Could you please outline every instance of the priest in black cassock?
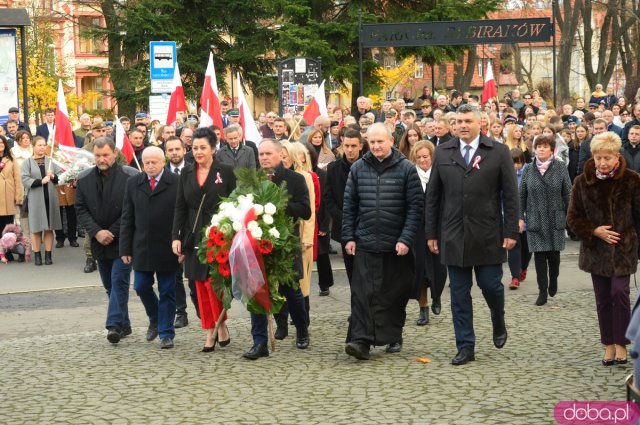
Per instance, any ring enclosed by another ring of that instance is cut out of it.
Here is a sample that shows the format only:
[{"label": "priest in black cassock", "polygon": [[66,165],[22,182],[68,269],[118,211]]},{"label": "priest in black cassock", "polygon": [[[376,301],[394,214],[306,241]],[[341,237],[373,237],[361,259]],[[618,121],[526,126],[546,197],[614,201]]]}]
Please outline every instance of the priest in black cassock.
[{"label": "priest in black cassock", "polygon": [[351,315],[345,353],[361,360],[368,359],[371,346],[388,344],[387,352],[399,352],[402,348],[402,332],[406,316],[406,305],[411,295],[415,269],[414,253],[410,249],[420,226],[424,200],[421,184],[415,167],[394,147],[392,134],[384,124],[376,123],[370,127],[367,133],[370,151],[352,166],[345,191],[343,211],[342,238],[347,254],[355,256],[351,289]]}]

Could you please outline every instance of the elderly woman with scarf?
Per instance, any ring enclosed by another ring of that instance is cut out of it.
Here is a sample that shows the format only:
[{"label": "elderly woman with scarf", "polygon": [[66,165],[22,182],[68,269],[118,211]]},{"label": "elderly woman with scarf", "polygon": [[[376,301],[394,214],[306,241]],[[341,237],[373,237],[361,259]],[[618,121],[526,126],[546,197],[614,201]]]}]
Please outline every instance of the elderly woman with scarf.
[{"label": "elderly woman with scarf", "polygon": [[619,153],[622,140],[613,132],[605,132],[593,137],[591,144],[592,158],[585,163],[584,172],[575,179],[568,216],[568,224],[581,241],[579,264],[580,269],[591,274],[595,294],[601,341],[605,348],[602,364],[608,366],[627,363],[626,345],[630,342],[624,335],[630,320],[630,275],[634,274],[637,269],[640,228],[640,176],[627,168],[624,158]]}]

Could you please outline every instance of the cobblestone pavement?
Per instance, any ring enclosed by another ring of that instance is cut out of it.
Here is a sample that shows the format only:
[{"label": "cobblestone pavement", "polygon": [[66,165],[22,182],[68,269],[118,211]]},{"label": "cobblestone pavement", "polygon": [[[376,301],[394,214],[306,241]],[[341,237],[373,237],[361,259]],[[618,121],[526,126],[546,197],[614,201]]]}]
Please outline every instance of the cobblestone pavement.
[{"label": "cobblestone pavement", "polygon": [[[449,362],[455,351],[451,318],[446,301],[441,316],[432,316],[428,327],[414,326],[418,308],[414,301],[409,303],[404,349],[400,354],[386,354],[382,348],[373,349],[371,361],[361,363],[345,355],[343,343],[348,313],[348,288],[337,284],[330,297],[313,299],[311,345],[307,351],[296,350],[292,336],[279,343],[270,357],[253,362],[240,358],[251,345],[249,321],[241,306],[234,307],[229,322],[232,345],[208,354],[199,352],[205,337],[197,322],[178,330],[174,350],[159,350],[157,340],[150,344],[144,340],[146,326],[140,304],[132,292],[131,306],[135,332],[115,347],[106,342],[105,331],[92,324],[103,322],[107,302],[99,289],[66,290],[72,306],[56,305],[57,292],[43,294],[55,308],[31,312],[20,296],[0,297],[0,322],[11,325],[28,318],[34,326],[22,333],[10,331],[0,335],[0,383],[0,423],[7,424],[165,424],[235,423],[242,424],[349,424],[353,423],[462,424],[552,424],[554,405],[561,400],[624,400],[624,378],[631,370],[631,366],[602,367],[599,363],[602,352],[599,342],[593,295],[589,289],[560,293],[545,307],[534,307],[535,294],[521,291],[507,293],[508,344],[500,351],[492,346],[489,312],[480,296],[475,296],[475,323],[478,339],[475,362],[455,368]],[[418,356],[433,360],[426,365],[415,361]],[[534,275],[525,282],[535,285]]]}]

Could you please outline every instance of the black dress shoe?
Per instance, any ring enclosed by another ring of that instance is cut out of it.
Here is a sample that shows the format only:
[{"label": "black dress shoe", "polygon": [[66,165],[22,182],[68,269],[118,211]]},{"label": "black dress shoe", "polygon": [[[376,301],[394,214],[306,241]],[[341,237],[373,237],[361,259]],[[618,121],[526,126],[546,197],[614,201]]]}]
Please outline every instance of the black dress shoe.
[{"label": "black dress shoe", "polygon": [[180,315],[176,316],[174,324],[174,328],[177,328],[175,329],[186,327],[188,324],[188,319],[186,314],[184,315]]},{"label": "black dress shoe", "polygon": [[547,297],[546,290],[544,293],[540,292],[538,297],[534,304],[537,306],[541,306],[546,304],[547,302]]},{"label": "black dress shoe", "polygon": [[354,357],[359,360],[369,360],[370,356],[370,351],[369,346],[362,344],[354,342],[348,342],[345,347],[345,353],[350,356]]},{"label": "black dress shoe", "polygon": [[429,311],[428,307],[421,307],[420,309],[420,313],[419,318],[416,323],[419,326],[424,326],[428,324],[429,322]]},{"label": "black dress shoe", "polygon": [[400,341],[388,345],[385,351],[388,353],[398,353],[402,351],[402,341]]},{"label": "black dress shoe", "polygon": [[214,345],[210,347],[204,346],[202,350],[201,351],[206,353],[213,352],[214,352],[216,343],[216,341],[214,341]]},{"label": "black dress shoe", "polygon": [[97,267],[95,262],[93,259],[89,258],[86,261],[86,263],[84,269],[84,273],[90,273],[96,270]]},{"label": "black dress shoe", "polygon": [[55,247],[58,248],[63,248],[64,246],[64,240],[58,240],[56,243]]},{"label": "black dress shoe", "polygon": [[296,340],[296,347],[299,349],[306,349],[309,347],[310,341],[308,331],[301,335],[297,335]]},{"label": "black dress shoe", "polygon": [[283,326],[277,326],[276,330],[274,334],[275,339],[280,340],[281,340],[285,339],[288,335],[288,327],[286,324]]},{"label": "black dress shoe", "polygon": [[329,296],[330,294],[330,289],[322,289],[324,290],[320,290],[319,295],[320,296]]},{"label": "black dress shoe", "polygon": [[440,298],[434,298],[432,302],[432,306],[431,307],[433,314],[438,315],[441,313],[441,302]]},{"label": "black dress shoe", "polygon": [[507,338],[507,332],[505,323],[504,316],[499,317],[501,318],[495,320],[493,324],[493,340],[495,347],[500,349],[506,344]]},{"label": "black dress shoe", "polygon": [[70,240],[69,243],[71,247],[79,247],[79,245],[77,241],[75,240]]},{"label": "black dress shoe", "polygon": [[127,336],[132,334],[132,330],[130,326],[122,328],[121,333],[121,338],[123,338],[127,337]]},{"label": "black dress shoe", "polygon": [[146,335],[146,340],[150,342],[151,341],[158,337],[158,331],[157,324],[150,324],[149,326]]},{"label": "black dress shoe", "polygon": [[475,361],[474,348],[466,347],[459,350],[457,354],[452,360],[452,365],[463,365],[471,361]]},{"label": "black dress shoe", "polygon": [[170,349],[174,347],[174,343],[172,338],[161,338],[160,343],[160,348],[163,349]]},{"label": "black dress shoe", "polygon": [[121,335],[120,331],[114,328],[110,329],[109,330],[107,336],[108,341],[113,344],[117,344],[120,340],[121,339]]},{"label": "black dress shoe", "polygon": [[266,345],[260,344],[255,344],[249,351],[243,354],[243,357],[250,360],[256,360],[262,357],[268,357],[269,355],[269,351]]}]

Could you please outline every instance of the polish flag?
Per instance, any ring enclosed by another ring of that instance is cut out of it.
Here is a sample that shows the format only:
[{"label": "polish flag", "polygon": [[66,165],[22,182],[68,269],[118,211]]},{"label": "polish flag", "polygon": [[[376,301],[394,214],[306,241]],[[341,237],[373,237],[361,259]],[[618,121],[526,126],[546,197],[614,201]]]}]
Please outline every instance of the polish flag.
[{"label": "polish flag", "polygon": [[61,80],[59,80],[56,109],[55,124],[55,132],[54,139],[59,143],[57,144],[76,148],[75,147],[75,143],[70,121],[62,84]]},{"label": "polish flag", "polygon": [[495,100],[498,94],[496,82],[494,78],[491,61],[488,61],[487,66],[487,71],[485,76],[485,80],[483,90],[481,103],[484,104],[491,100]]},{"label": "polish flag", "polygon": [[176,121],[176,116],[178,112],[187,110],[187,108],[183,89],[181,81],[178,63],[176,63],[173,81],[173,88],[170,99],[166,123],[168,125],[175,125]]},{"label": "polish flag", "polygon": [[321,84],[318,88],[314,96],[304,111],[303,116],[304,120],[306,121],[307,125],[312,125],[319,116],[324,116],[328,117],[328,113],[325,94],[324,87],[324,79]]},{"label": "polish flag", "polygon": [[201,112],[199,127],[208,127],[212,125],[216,125],[222,130],[223,126],[220,104],[220,101],[212,53],[210,52],[209,60],[205,75],[205,79],[200,100]]},{"label": "polish flag", "polygon": [[116,116],[115,127],[115,140],[116,146],[123,154],[127,160],[127,164],[129,165],[135,156],[134,150],[129,140],[124,128],[121,123],[119,117]]},{"label": "polish flag", "polygon": [[250,108],[244,96],[243,88],[240,77],[240,73],[237,74],[238,94],[238,107],[240,114],[240,122],[243,132],[244,140],[249,140],[259,145],[262,139],[262,138],[254,119]]}]

